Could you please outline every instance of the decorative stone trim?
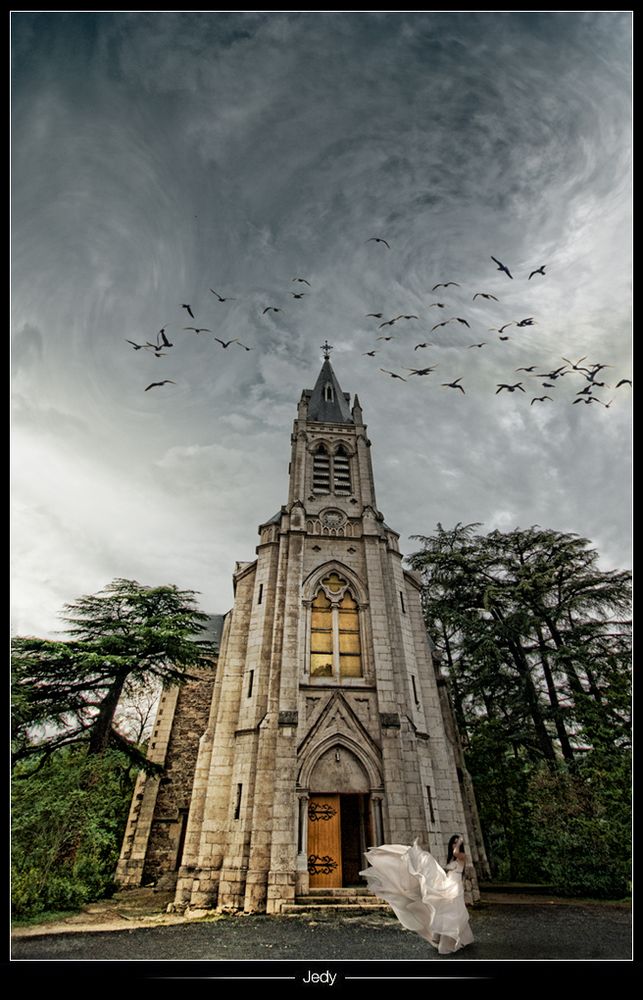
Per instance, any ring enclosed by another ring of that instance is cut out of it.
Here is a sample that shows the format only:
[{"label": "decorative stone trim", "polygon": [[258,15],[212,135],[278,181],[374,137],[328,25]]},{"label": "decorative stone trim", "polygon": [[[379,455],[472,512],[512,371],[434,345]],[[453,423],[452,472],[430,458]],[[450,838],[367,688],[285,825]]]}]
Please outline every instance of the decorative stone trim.
[{"label": "decorative stone trim", "polygon": [[280,711],[278,718],[278,726],[296,726],[298,723],[298,711]]}]

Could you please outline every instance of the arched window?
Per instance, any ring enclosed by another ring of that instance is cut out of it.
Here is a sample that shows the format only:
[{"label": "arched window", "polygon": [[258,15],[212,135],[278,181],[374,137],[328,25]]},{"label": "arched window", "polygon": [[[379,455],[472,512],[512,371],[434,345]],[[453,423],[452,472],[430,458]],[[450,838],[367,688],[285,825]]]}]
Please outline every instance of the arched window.
[{"label": "arched window", "polygon": [[346,495],[350,495],[351,491],[350,460],[349,455],[341,444],[337,449],[333,457],[333,484],[335,494]]},{"label": "arched window", "polygon": [[330,493],[330,457],[324,445],[320,444],[314,453],[313,458],[313,494],[326,494]]},{"label": "arched window", "polygon": [[331,383],[325,383],[323,391],[323,395],[324,401],[333,402],[334,400],[334,392],[333,387]]},{"label": "arched window", "polygon": [[334,572],[323,579],[311,607],[310,677],[341,679],[345,677],[362,677],[361,645],[358,604],[348,587],[347,581]]}]

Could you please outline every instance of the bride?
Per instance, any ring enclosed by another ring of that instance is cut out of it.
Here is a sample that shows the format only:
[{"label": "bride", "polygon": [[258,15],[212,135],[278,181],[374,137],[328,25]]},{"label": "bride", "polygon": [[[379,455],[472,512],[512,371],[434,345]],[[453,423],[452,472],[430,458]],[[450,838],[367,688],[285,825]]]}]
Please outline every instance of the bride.
[{"label": "bride", "polygon": [[366,854],[370,867],[359,873],[365,877],[372,892],[389,903],[404,927],[417,933],[443,954],[454,952],[474,941],[464,900],[463,878],[466,861],[463,840],[459,834],[455,834],[449,839],[446,864],[443,869],[430,853],[421,849],[416,839],[411,847],[405,845],[387,844],[369,849]]}]

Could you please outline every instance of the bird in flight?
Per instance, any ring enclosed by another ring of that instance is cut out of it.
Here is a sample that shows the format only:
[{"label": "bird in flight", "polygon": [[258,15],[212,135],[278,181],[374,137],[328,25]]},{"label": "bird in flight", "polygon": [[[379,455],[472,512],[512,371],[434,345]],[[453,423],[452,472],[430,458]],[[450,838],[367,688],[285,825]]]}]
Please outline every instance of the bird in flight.
[{"label": "bird in flight", "polygon": [[[571,362],[569,359],[561,358],[574,370],[578,370],[588,372],[590,370],[580,367],[582,361],[586,360],[586,356],[584,356],[575,363]],[[562,372],[562,367],[558,370]]]},{"label": "bird in flight", "polygon": [[491,299],[495,301],[500,301],[495,296],[489,293],[479,292],[474,294],[473,298],[474,302],[478,296],[482,296],[486,299]]},{"label": "bird in flight", "polygon": [[391,321],[386,321],[380,324],[379,327],[380,328],[387,326],[392,326],[400,317],[396,317],[389,320]]},{"label": "bird in flight", "polygon": [[383,313],[375,313],[371,314],[366,314],[367,317],[382,318],[383,318]]},{"label": "bird in flight", "polygon": [[191,318],[195,318],[190,305],[188,304],[182,304],[182,308],[186,309]]},{"label": "bird in flight", "polygon": [[498,270],[505,272],[509,278],[513,278],[513,277],[508,268],[492,255],[490,255],[492,260],[498,265]]},{"label": "bird in flight", "polygon": [[432,327],[431,332],[436,329],[440,327],[442,327],[446,325],[455,319],[455,317],[448,320],[440,322]]},{"label": "bird in flight", "polygon": [[390,341],[391,339],[395,339],[393,335],[383,335],[376,338],[378,340]]},{"label": "bird in flight", "polygon": [[602,402],[595,397],[591,396],[586,396],[588,397],[578,398],[574,400],[572,405],[582,402],[588,404],[595,402]]},{"label": "bird in flight", "polygon": [[301,277],[296,277],[292,279],[293,282],[297,282],[304,283],[311,287],[310,283],[308,280]]},{"label": "bird in flight", "polygon": [[467,326],[470,329],[470,325],[467,320],[459,317],[455,317],[456,320],[460,323]]},{"label": "bird in flight", "polygon": [[275,307],[270,306],[263,309],[262,315],[270,311],[278,312],[283,310],[279,309],[281,308]]},{"label": "bird in flight", "polygon": [[432,287],[432,291],[436,290],[440,287],[445,287],[453,286],[460,287],[459,283],[452,281],[444,283],[439,283]]},{"label": "bird in flight", "polygon": [[235,339],[225,342],[220,339],[215,337],[215,341],[221,344],[221,346],[225,349],[233,343],[238,343],[238,339]]},{"label": "bird in flight", "polygon": [[191,330],[198,334],[201,332],[213,332],[207,328],[186,327],[185,330]]},{"label": "bird in flight", "polygon": [[481,343],[469,345],[469,349],[474,348],[480,348],[486,345],[486,342],[481,342]]},{"label": "bird in flight", "polygon": [[375,237],[374,237],[367,239],[366,243],[367,242],[374,241],[379,243],[383,243],[386,247],[390,249],[390,246],[387,241],[381,238]]},{"label": "bird in flight", "polygon": [[541,383],[542,387],[549,388],[554,388],[556,387],[552,384],[546,382],[542,382],[544,383]]},{"label": "bird in flight", "polygon": [[290,292],[289,294],[296,299],[300,299],[304,297],[307,293],[298,293]]},{"label": "bird in flight", "polygon": [[538,274],[545,275],[545,270],[544,270],[546,265],[543,265],[538,268],[532,271],[529,275],[528,281],[529,280],[535,275]]},{"label": "bird in flight", "polygon": [[616,388],[620,387],[622,385],[628,384],[632,387],[632,380],[625,378],[623,379],[622,379],[618,382],[617,383],[615,387]]},{"label": "bird in flight", "polygon": [[372,351],[366,352],[361,355],[364,356],[374,357],[377,352],[378,354],[378,352],[374,350]]},{"label": "bird in flight", "polygon": [[500,334],[509,326],[514,325],[513,322],[510,322],[505,324],[500,328],[489,328],[490,332],[497,332]]},{"label": "bird in flight", "polygon": [[130,340],[126,339],[126,342],[132,345],[133,349],[136,350],[144,349],[146,345],[141,345],[134,342]]},{"label": "bird in flight", "polygon": [[509,336],[499,336],[499,340],[503,341],[507,341],[510,339]]},{"label": "bird in flight", "polygon": [[424,376],[429,374],[436,370],[437,366],[428,367],[423,369],[405,369],[412,374],[415,374],[419,376]]},{"label": "bird in flight", "polygon": [[544,397],[535,397],[531,400],[530,407],[534,402],[539,401],[543,401],[547,399],[553,402],[552,398],[547,395],[542,396]]},{"label": "bird in flight", "polygon": [[464,393],[462,394],[466,394],[464,388],[458,384],[461,380],[462,377],[459,377],[450,383],[442,383],[441,385],[444,387],[451,387],[455,389],[458,389]]},{"label": "bird in flight", "polygon": [[243,344],[239,341],[237,340],[238,345],[242,348],[248,352],[254,350],[254,348],[253,347],[249,347]]},{"label": "bird in flight", "polygon": [[534,321],[533,317],[529,317],[516,322],[517,327],[524,327],[534,325]]},{"label": "bird in flight", "polygon": [[217,297],[218,301],[222,303],[226,301],[236,301],[236,299],[227,297],[222,297],[219,293],[214,290],[210,288],[209,290]]},{"label": "bird in flight", "polygon": [[428,307],[434,307],[445,308],[445,304],[444,303],[436,302],[437,303],[433,303]]},{"label": "bird in flight", "polygon": [[395,373],[387,370],[381,369],[379,370],[383,372],[384,373],[389,374],[392,378],[397,379],[399,379],[403,381],[407,381],[407,380],[398,374]]},{"label": "bird in flight", "polygon": [[525,392],[521,382],[512,385],[502,384],[497,384],[498,386],[496,393],[497,394],[504,388],[513,393],[518,387],[521,391]]},{"label": "bird in flight", "polygon": [[170,348],[174,346],[173,344],[168,341],[165,332],[165,328],[161,328],[157,336],[157,344],[160,337],[162,343],[158,347],[166,347]]},{"label": "bird in flight", "polygon": [[536,366],[537,365],[531,365],[533,366],[526,367],[522,367],[515,370],[515,372],[519,372],[522,371],[529,373],[533,372]]},{"label": "bird in flight", "polygon": [[158,387],[162,386],[166,384],[177,384],[172,380],[167,379],[159,382],[154,382],[147,386],[144,391],[148,391],[150,389],[154,387]]},{"label": "bird in flight", "polygon": [[431,343],[425,342],[415,345],[414,350],[426,348],[430,346],[435,346]]},{"label": "bird in flight", "polygon": [[398,319],[402,319],[407,320],[418,319],[420,318],[416,315],[401,315],[395,318]]},{"label": "bird in flight", "polygon": [[549,379],[553,381],[568,373],[564,366],[560,366],[558,369],[554,370],[549,373],[538,373],[536,377],[541,377]]}]

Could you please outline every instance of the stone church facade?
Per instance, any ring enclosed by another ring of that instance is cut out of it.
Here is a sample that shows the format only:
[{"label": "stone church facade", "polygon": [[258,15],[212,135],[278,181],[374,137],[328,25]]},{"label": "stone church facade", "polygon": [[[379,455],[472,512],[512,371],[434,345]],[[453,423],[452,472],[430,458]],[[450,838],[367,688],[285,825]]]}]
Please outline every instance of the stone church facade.
[{"label": "stone church facade", "polygon": [[397,533],[387,525],[377,506],[368,435],[359,401],[341,390],[327,353],[314,389],[303,391],[293,429],[288,501],[275,516],[260,526],[256,560],[235,565],[233,608],[224,618],[216,670],[163,695],[148,755],[166,768],[161,778],[139,776],[116,879],[123,885],[176,883],[175,907],[193,913],[212,908],[278,913],[284,904],[318,890],[358,885],[366,847],[384,842],[410,843],[416,838],[443,862],[449,835],[462,832],[473,864],[468,872],[467,897],[478,898],[476,872],[487,874],[487,864],[474,799],[438,658],[423,624],[419,577],[403,568]]}]

